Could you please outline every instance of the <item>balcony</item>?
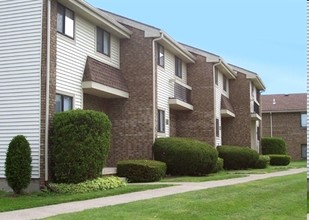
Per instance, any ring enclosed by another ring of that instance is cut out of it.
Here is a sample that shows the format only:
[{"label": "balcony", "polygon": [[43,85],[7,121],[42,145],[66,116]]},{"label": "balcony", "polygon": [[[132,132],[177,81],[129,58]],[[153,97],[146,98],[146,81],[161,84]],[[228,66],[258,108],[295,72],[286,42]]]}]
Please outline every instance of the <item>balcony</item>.
[{"label": "balcony", "polygon": [[191,92],[192,88],[189,86],[177,80],[174,79],[170,81],[172,83],[173,91],[173,96],[169,98],[169,103],[170,109],[177,110],[183,110],[181,111],[188,110],[193,110],[193,108],[191,100]]},{"label": "balcony", "polygon": [[251,100],[250,106],[251,114],[251,119],[256,121],[257,120],[261,120],[260,111],[260,106],[255,100]]}]

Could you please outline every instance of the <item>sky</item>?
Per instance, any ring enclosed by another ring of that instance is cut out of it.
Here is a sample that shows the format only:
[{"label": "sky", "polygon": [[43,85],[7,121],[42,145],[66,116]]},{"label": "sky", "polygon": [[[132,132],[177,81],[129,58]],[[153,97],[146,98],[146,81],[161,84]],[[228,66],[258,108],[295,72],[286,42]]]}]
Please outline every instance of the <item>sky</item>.
[{"label": "sky", "polygon": [[300,0],[187,0],[87,0],[92,6],[106,10],[161,29],[170,35],[176,41],[219,55],[227,62],[259,74],[267,89],[261,94],[278,94],[303,93],[307,92],[306,81],[306,0]]}]

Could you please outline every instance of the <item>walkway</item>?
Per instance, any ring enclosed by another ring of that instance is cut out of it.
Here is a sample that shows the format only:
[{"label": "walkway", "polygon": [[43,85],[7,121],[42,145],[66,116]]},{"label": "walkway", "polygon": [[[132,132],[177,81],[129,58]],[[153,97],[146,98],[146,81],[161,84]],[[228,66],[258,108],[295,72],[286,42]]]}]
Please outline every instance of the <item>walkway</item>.
[{"label": "walkway", "polygon": [[[178,184],[180,185],[156,189],[119,195],[100,198],[87,200],[83,201],[72,202],[55,205],[34,208],[0,213],[0,219],[24,220],[29,219],[39,219],[61,214],[82,211],[87,209],[96,208],[127,203],[142,200],[150,199],[155,198],[187,192],[206,189],[223,186],[233,185],[243,183],[264,179],[272,177],[276,177],[300,173],[305,172],[308,168],[302,168],[298,169],[291,169],[291,170],[265,174],[253,174],[249,176],[245,177],[231,179],[212,181],[197,183],[188,182],[178,183],[171,183],[174,184]],[[162,184],[161,182],[158,184]]]}]

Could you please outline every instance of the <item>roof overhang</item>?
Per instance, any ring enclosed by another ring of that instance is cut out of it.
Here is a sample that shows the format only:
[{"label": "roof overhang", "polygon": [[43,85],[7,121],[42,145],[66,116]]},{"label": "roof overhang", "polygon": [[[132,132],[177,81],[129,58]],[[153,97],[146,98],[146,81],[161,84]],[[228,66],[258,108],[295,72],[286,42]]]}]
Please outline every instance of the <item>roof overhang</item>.
[{"label": "roof overhang", "polygon": [[253,72],[236,66],[231,64],[229,64],[235,71],[240,72],[246,75],[246,78],[252,81],[255,86],[258,90],[265,90],[266,88],[263,82],[259,76],[258,75],[258,74]]},{"label": "roof overhang", "polygon": [[193,110],[193,106],[190,104],[175,98],[170,98],[169,101],[169,105],[170,109],[184,111],[189,111],[187,110],[191,111]]},{"label": "roof overhang", "polygon": [[225,109],[221,109],[221,116],[222,118],[231,117],[235,117],[235,115],[232,111]]},{"label": "roof overhang", "polygon": [[93,23],[94,24],[103,28],[107,31],[120,38],[129,38],[132,33],[131,31],[119,23],[114,19],[105,13],[101,11],[100,11],[89,4],[85,1],[81,0],[58,0],[58,2],[73,10],[76,13],[82,16]]},{"label": "roof overhang", "polygon": [[96,82],[90,81],[83,81],[82,84],[83,91],[84,93],[100,97],[105,98],[129,98],[129,93],[125,91],[107,86]]}]

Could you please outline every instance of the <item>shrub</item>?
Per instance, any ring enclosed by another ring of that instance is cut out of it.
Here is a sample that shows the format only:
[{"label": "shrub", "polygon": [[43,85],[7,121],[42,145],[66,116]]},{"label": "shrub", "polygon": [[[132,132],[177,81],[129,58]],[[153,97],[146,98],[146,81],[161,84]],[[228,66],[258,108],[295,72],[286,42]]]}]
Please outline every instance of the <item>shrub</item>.
[{"label": "shrub", "polygon": [[52,151],[53,173],[55,182],[68,183],[77,183],[96,178],[100,176],[107,157],[110,143],[110,138],[111,124],[105,113],[89,110],[72,110],[55,114],[52,131],[52,142],[53,146]]},{"label": "shrub", "polygon": [[263,137],[261,141],[262,149],[262,153],[263,155],[274,154],[287,154],[286,144],[284,140],[282,138],[276,137]]},{"label": "shrub", "polygon": [[216,163],[216,165],[212,172],[212,173],[216,173],[221,171],[225,169],[223,168],[224,164],[224,160],[222,158],[218,157],[218,159]]},{"label": "shrub", "polygon": [[258,169],[262,169],[266,168],[270,161],[270,157],[266,155],[259,155],[259,158],[256,163],[254,167],[254,168]]},{"label": "shrub", "polygon": [[8,147],[5,164],[5,174],[8,184],[16,194],[20,194],[30,183],[31,179],[31,173],[32,169],[31,164],[32,160],[31,155],[31,151],[29,143],[24,136],[18,135],[12,139]]},{"label": "shrub", "polygon": [[87,181],[76,184],[72,184],[60,183],[59,184],[55,183],[50,183],[49,186],[53,191],[60,193],[82,193],[98,191],[102,191],[116,188],[121,187],[126,185],[126,183],[121,179],[117,177],[111,176],[109,177],[100,177],[93,180],[87,180]]},{"label": "shrub", "polygon": [[122,177],[126,177],[129,182],[151,182],[160,180],[165,174],[166,172],[166,164],[162,162],[158,161],[150,160],[125,160],[123,161],[119,161],[117,164],[117,175]]},{"label": "shrub", "polygon": [[257,152],[254,150],[247,147],[231,146],[221,146],[217,148],[217,149],[219,153],[219,157],[224,159],[224,169],[231,170],[238,170],[250,168],[254,167],[254,166],[258,160],[259,156]]},{"label": "shrub", "polygon": [[218,153],[215,148],[211,146],[204,142],[198,141],[193,139],[181,138],[157,138],[153,146],[154,157],[155,159],[166,163],[167,167],[167,173],[173,175],[193,175],[191,176],[209,174],[214,168],[216,164],[218,156]]},{"label": "shrub", "polygon": [[268,155],[270,158],[270,165],[277,166],[275,165],[280,166],[285,166],[289,164],[291,159],[292,158],[288,155],[277,155],[271,154],[273,155]]}]

